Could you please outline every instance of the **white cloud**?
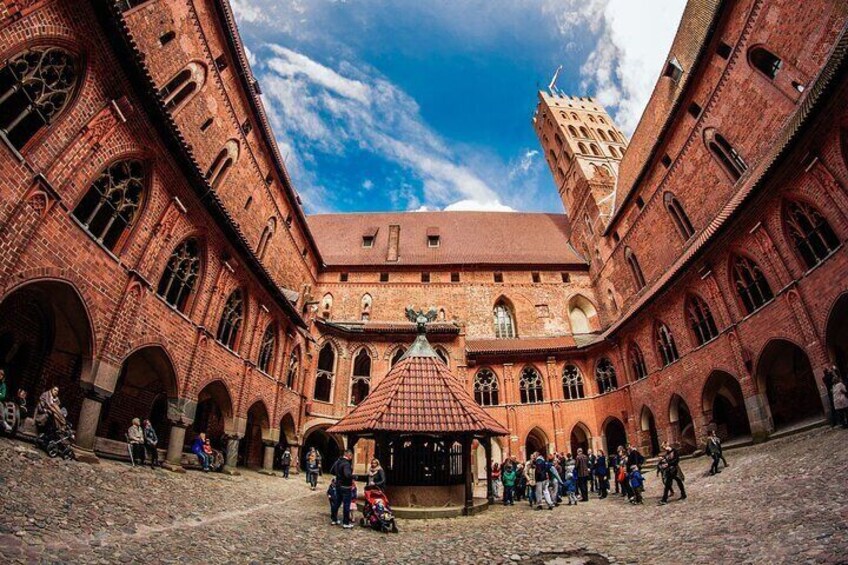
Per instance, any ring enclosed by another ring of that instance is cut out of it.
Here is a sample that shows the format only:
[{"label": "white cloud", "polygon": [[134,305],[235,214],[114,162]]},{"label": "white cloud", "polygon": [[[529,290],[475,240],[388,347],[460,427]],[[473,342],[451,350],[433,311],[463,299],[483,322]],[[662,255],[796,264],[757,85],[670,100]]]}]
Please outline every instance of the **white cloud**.
[{"label": "white cloud", "polygon": [[510,180],[513,180],[517,177],[527,174],[534,163],[535,159],[539,155],[539,151],[534,149],[526,149],[518,161],[512,164],[509,169],[508,175]]},{"label": "white cloud", "polygon": [[445,211],[475,211],[498,212],[511,212],[516,211],[512,208],[503,204],[499,201],[493,201],[481,202],[469,199],[465,199],[452,203],[444,208]]},{"label": "white cloud", "polygon": [[366,190],[366,191],[370,190],[374,187],[374,183],[370,179],[366,179],[362,184],[362,188]]}]

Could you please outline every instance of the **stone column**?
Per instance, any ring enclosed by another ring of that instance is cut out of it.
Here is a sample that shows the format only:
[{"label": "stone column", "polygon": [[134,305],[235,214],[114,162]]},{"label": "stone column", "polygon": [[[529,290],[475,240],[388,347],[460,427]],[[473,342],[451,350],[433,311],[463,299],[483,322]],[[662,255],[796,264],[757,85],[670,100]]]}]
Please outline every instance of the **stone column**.
[{"label": "stone column", "polygon": [[226,440],[227,444],[226,449],[226,456],[224,470],[225,473],[233,475],[237,475],[241,474],[237,471],[238,455],[240,436],[234,434],[226,436]]},{"label": "stone column", "polygon": [[748,417],[753,442],[758,443],[766,440],[774,428],[766,398],[763,393],[758,393],[744,398],[745,407]]},{"label": "stone column", "polygon": [[492,490],[492,437],[486,437],[483,441],[484,451],[485,449],[486,469],[487,499],[490,505],[495,503],[493,488]]},{"label": "stone column", "polygon": [[300,460],[300,445],[290,445],[289,447],[291,455],[292,460],[292,464],[290,470],[290,474],[298,474],[300,471],[300,467],[301,463]]},{"label": "stone column", "polygon": [[266,475],[275,476],[273,469],[273,463],[275,451],[275,442],[266,440],[263,441],[264,451],[262,463],[262,468],[259,472]]},{"label": "stone column", "polygon": [[94,445],[103,402],[105,398],[89,390],[84,397],[77,425],[75,441],[75,453],[78,460],[90,463],[100,463],[94,452]]},{"label": "stone column", "polygon": [[172,471],[184,473],[185,469],[181,466],[181,461],[187,425],[181,422],[171,422],[168,447],[166,456],[166,460],[163,464],[163,467]]}]

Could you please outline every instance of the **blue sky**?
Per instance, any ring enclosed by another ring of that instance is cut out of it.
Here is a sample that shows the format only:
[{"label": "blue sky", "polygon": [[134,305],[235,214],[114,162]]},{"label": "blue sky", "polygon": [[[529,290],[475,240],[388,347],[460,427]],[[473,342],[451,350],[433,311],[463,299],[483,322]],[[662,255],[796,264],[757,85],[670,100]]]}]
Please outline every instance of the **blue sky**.
[{"label": "blue sky", "polygon": [[665,59],[683,9],[684,0],[268,0],[231,0],[254,73],[262,85],[264,101],[287,166],[309,213],[328,212],[445,209],[563,211],[530,123],[538,88],[545,88],[558,65],[564,66],[557,85],[564,93],[593,95],[605,105],[628,136],[635,127]]}]

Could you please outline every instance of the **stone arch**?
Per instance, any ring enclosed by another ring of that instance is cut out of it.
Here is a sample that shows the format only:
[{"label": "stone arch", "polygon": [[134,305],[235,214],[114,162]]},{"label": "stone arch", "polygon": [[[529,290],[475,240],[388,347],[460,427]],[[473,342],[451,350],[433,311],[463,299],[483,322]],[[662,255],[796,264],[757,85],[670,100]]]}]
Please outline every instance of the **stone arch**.
[{"label": "stone arch", "polygon": [[697,447],[697,439],[694,421],[690,410],[685,400],[679,394],[673,394],[668,404],[669,438],[670,443],[679,445],[679,453],[686,454],[694,452]]},{"label": "stone arch", "polygon": [[524,442],[526,459],[530,459],[532,453],[537,452],[543,455],[547,455],[550,443],[547,435],[543,429],[537,426],[531,429],[527,434]]},{"label": "stone arch", "polygon": [[232,396],[224,380],[214,379],[204,384],[198,393],[194,419],[191,429],[193,433],[186,435],[186,445],[190,445],[194,438],[200,433],[205,433],[214,448],[222,451],[226,449],[226,435],[235,433],[234,410]]},{"label": "stone arch", "polygon": [[659,455],[660,447],[659,436],[656,425],[654,414],[648,406],[643,405],[640,415],[640,427],[642,434],[642,439],[641,443],[642,451],[652,457]]},{"label": "stone arch", "polygon": [[[476,480],[486,482],[486,458],[484,445],[477,440],[473,441],[473,451],[472,466]],[[497,437],[491,437],[491,455],[492,465],[496,462],[500,463],[506,459],[506,455],[504,447],[501,443],[501,439]]]},{"label": "stone arch", "polygon": [[794,425],[807,420],[818,419],[824,414],[821,394],[818,388],[810,360],[803,348],[788,339],[774,338],[766,343],[757,360],[755,374],[758,390],[765,394],[765,399],[770,413],[773,429],[779,429]]},{"label": "stone arch", "polygon": [[88,308],[77,286],[67,280],[48,278],[28,280],[10,289],[0,302],[0,365],[5,371],[9,396],[21,388],[27,392],[30,406],[34,406],[40,394],[52,386],[59,386],[61,403],[68,411],[70,421],[77,423],[83,400],[82,381],[89,382],[94,378],[91,373],[95,346],[95,332]]},{"label": "stone arch", "polygon": [[239,442],[239,464],[251,468],[262,467],[264,454],[264,443],[271,440],[271,434],[269,412],[265,403],[262,399],[257,399],[250,406],[246,414],[245,430],[243,439]]},{"label": "stone arch", "polygon": [[729,373],[721,370],[713,370],[705,382],[702,393],[702,410],[709,427],[716,430],[719,437],[723,440],[750,435],[751,430],[742,389],[737,379]]},{"label": "stone arch", "polygon": [[610,416],[605,421],[602,427],[604,438],[604,447],[607,455],[615,453],[619,446],[626,447],[628,443],[627,432],[624,424],[616,416]]},{"label": "stone arch", "polygon": [[[177,405],[179,381],[174,363],[170,354],[162,345],[153,344],[136,348],[129,352],[122,363],[112,396],[103,403],[97,436],[122,443],[133,418],[149,419],[158,436],[160,449],[168,446],[170,425],[168,418],[169,407]],[[122,444],[117,452],[124,456]]]},{"label": "stone arch", "polygon": [[494,333],[496,338],[504,338],[519,337],[515,306],[512,300],[504,295],[500,295],[494,302],[493,309],[493,317]]},{"label": "stone arch", "polygon": [[[286,412],[281,418],[279,422],[279,438],[274,447],[274,452],[273,469],[281,469],[281,457],[285,449],[290,448],[297,444],[297,432],[294,417],[291,412]],[[296,465],[296,461],[293,463]]]},{"label": "stone arch", "polygon": [[837,368],[841,375],[848,375],[848,292],[843,292],[835,301],[830,309],[825,327],[825,340],[828,356],[830,360]]},{"label": "stone arch", "polygon": [[343,451],[344,447],[341,438],[334,434],[330,434],[325,431],[333,424],[327,423],[321,423],[309,427],[304,433],[303,445],[301,451],[301,468],[305,470],[305,465],[310,449],[314,447],[320,453],[322,469],[327,472]]},{"label": "stone arch", "polygon": [[386,349],[385,359],[390,361],[390,368],[394,366],[400,358],[406,351],[409,347],[405,344],[399,343],[391,346]]},{"label": "stone arch", "polygon": [[576,294],[569,299],[568,306],[568,314],[571,325],[572,334],[582,334],[594,332],[600,329],[600,325],[597,310],[595,306],[591,301],[581,294]]},{"label": "stone arch", "polygon": [[569,438],[570,451],[572,455],[576,455],[578,449],[582,449],[585,454],[592,446],[592,435],[590,430],[587,425],[582,422],[578,422],[572,427]]}]

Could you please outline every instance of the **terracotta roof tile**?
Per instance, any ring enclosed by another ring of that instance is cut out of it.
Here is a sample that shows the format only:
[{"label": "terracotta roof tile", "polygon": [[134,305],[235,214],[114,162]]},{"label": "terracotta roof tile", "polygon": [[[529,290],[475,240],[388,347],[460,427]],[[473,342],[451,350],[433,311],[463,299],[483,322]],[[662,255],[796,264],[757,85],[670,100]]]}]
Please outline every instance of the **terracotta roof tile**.
[{"label": "terracotta roof tile", "polygon": [[573,336],[559,336],[557,337],[523,338],[513,339],[479,339],[466,341],[466,352],[470,355],[485,355],[515,353],[532,353],[559,352],[564,350],[573,349],[578,345]]},{"label": "terracotta roof tile", "polygon": [[[359,405],[327,431],[331,433],[356,433],[363,434],[375,432],[423,433],[487,433],[493,435],[508,435],[508,431],[476,403],[464,385],[434,353],[425,355],[412,355],[408,352],[391,370]],[[424,337],[419,335],[409,352],[420,350],[422,346],[417,342]],[[433,352],[428,343],[424,340],[424,347]]]},{"label": "terracotta roof tile", "polygon": [[[402,213],[322,214],[309,216],[309,223],[326,266],[429,265],[526,265],[585,266],[585,262],[569,243],[570,227],[565,214],[472,212],[409,212]],[[387,261],[389,225],[400,225],[399,256],[397,261]],[[372,248],[363,248],[362,242],[363,235],[371,235],[375,226],[379,228]],[[440,241],[438,247],[428,247],[427,235],[439,235]]]},{"label": "terracotta roof tile", "polygon": [[[416,324],[411,322],[371,321],[346,321],[344,320],[334,321],[319,319],[315,322],[322,326],[322,331],[330,330],[334,330],[345,333],[416,333]],[[460,329],[458,325],[452,322],[434,322],[429,324],[427,328],[428,334],[458,334]]]}]

